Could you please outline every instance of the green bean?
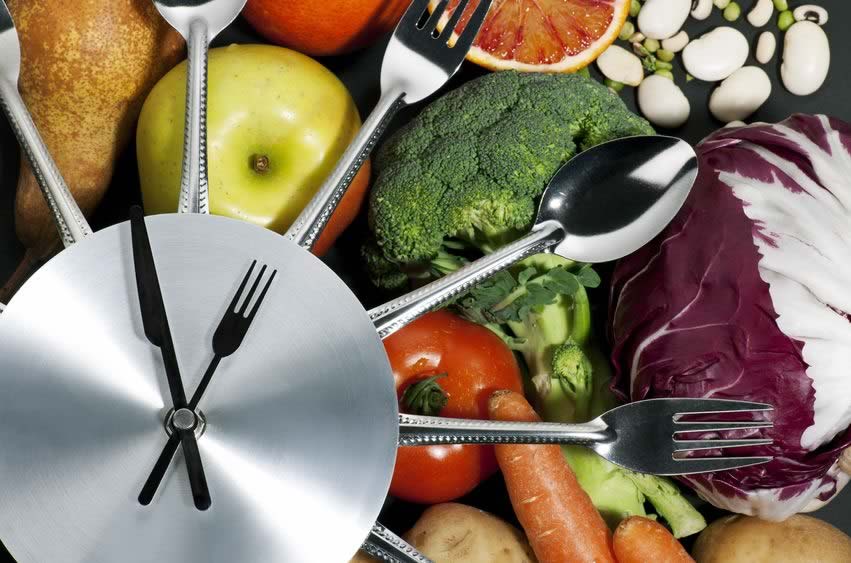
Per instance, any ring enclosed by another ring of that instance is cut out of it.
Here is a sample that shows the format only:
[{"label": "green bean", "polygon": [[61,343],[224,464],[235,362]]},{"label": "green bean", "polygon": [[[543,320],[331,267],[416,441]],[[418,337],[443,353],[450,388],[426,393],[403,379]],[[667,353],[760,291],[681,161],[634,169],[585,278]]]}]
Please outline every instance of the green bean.
[{"label": "green bean", "polygon": [[619,39],[626,41],[632,36],[635,31],[635,25],[630,21],[626,21],[623,26],[619,35]]},{"label": "green bean", "polygon": [[638,16],[640,12],[642,6],[639,0],[631,0],[630,10],[629,11],[629,15],[634,18]]},{"label": "green bean", "polygon": [[675,58],[675,54],[671,51],[664,49],[659,49],[655,54],[658,59],[665,62],[671,62]]},{"label": "green bean", "polygon": [[736,21],[740,17],[741,13],[741,8],[737,2],[733,1],[723,10],[723,15],[724,19],[730,22]]},{"label": "green bean", "polygon": [[795,23],[795,19],[793,13],[787,10],[780,13],[778,17],[777,24],[778,28],[782,31],[785,31]]},{"label": "green bean", "polygon": [[667,78],[673,81],[674,78],[672,72],[669,70],[660,69],[662,70],[656,70],[654,74],[660,76]]},{"label": "green bean", "polygon": [[643,44],[646,50],[651,53],[655,53],[660,47],[660,43],[658,40],[650,38],[646,38]]},{"label": "green bean", "polygon": [[604,81],[604,84],[616,92],[620,92],[624,87],[623,83],[606,78]]},{"label": "green bean", "polygon": [[669,70],[669,71],[673,69],[673,65],[669,62],[666,62],[659,59],[658,58],[655,64],[655,68],[658,70]]},{"label": "green bean", "polygon": [[731,0],[714,0],[714,4],[717,9],[724,10],[730,4]]},{"label": "green bean", "polygon": [[778,12],[788,11],[788,4],[787,0],[773,0],[774,6]]},{"label": "green bean", "polygon": [[692,75],[688,74],[686,74],[686,82],[690,82],[695,79],[694,78]]}]

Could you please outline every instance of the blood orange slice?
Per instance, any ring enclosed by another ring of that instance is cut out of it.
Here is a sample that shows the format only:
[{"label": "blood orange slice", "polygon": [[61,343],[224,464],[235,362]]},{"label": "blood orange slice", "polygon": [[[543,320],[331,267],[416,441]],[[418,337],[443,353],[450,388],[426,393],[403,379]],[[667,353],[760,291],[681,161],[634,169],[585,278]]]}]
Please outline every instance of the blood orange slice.
[{"label": "blood orange slice", "polygon": [[[587,66],[616,39],[628,15],[630,0],[494,0],[490,12],[467,58],[473,62],[492,70],[514,70],[534,72],[572,72]],[[471,0],[457,28],[461,30],[480,0]],[[443,18],[443,26],[461,0],[449,0],[448,9]],[[439,0],[430,0],[432,10],[438,5]]]}]

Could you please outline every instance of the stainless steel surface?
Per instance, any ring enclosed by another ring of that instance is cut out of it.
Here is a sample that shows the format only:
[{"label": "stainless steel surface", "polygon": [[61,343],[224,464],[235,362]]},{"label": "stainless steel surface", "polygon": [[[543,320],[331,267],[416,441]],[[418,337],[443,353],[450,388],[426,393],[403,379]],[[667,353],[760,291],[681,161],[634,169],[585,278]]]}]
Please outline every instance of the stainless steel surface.
[{"label": "stainless steel surface", "polygon": [[56,165],[49,153],[20,95],[17,87],[20,71],[21,53],[19,39],[10,13],[4,1],[0,0],[0,105],[7,117],[29,163],[39,186],[54,217],[62,242],[66,247],[91,234],[91,229],[69,190]]},{"label": "stainless steel surface", "polygon": [[171,420],[174,427],[179,430],[193,430],[198,423],[197,418],[193,411],[192,411],[187,408],[181,408],[174,413]]},{"label": "stainless steel surface", "polygon": [[679,139],[662,136],[638,136],[604,143],[581,153],[566,163],[552,179],[543,194],[535,223],[530,234],[438,280],[368,311],[381,337],[385,338],[425,313],[446,304],[489,276],[535,253],[553,252],[571,260],[592,263],[613,261],[633,252],[654,238],[673,218],[682,206],[697,176],[697,158],[692,146]]},{"label": "stainless steel surface", "polygon": [[681,475],[726,470],[769,462],[773,458],[761,456],[731,457],[722,456],[700,457],[685,457],[689,452],[747,446],[752,447],[769,444],[772,440],[755,437],[727,439],[686,440],[676,434],[687,432],[717,433],[730,430],[755,431],[774,426],[770,420],[729,421],[722,418],[713,421],[685,422],[679,420],[680,416],[696,414],[755,413],[772,411],[772,405],[731,400],[678,398],[638,401],[617,407],[584,424],[534,423],[455,419],[403,414],[399,414],[400,446],[416,446],[442,444],[570,444],[586,446],[613,463],[638,472],[661,475]]},{"label": "stainless steel surface", "polygon": [[462,0],[449,22],[438,31],[438,22],[445,13],[447,2],[442,1],[424,24],[419,25],[428,9],[429,0],[414,0],[397,26],[385,53],[381,73],[381,99],[332,172],[308,204],[299,215],[285,235],[296,244],[311,250],[323,231],[329,219],[365,161],[369,156],[395,114],[404,106],[418,102],[439,90],[460,67],[486,16],[492,0],[482,0],[454,44],[449,45],[449,39],[469,0]]},{"label": "stainless steel surface", "polygon": [[364,552],[378,559],[392,563],[433,563],[432,560],[418,552],[414,547],[379,523],[376,523],[370,533],[369,537],[361,548]]},{"label": "stainless steel surface", "polygon": [[188,58],[184,149],[181,188],[178,212],[209,214],[209,201],[207,159],[207,87],[208,53],[210,42],[236,18],[245,6],[247,0],[153,0],[160,14],[186,39]]},{"label": "stainless steel surface", "polygon": [[206,513],[194,508],[179,455],[150,507],[138,504],[137,494],[168,437],[162,425],[169,402],[161,358],[144,337],[138,312],[128,222],[113,226],[66,250],[42,267],[12,299],[0,322],[0,417],[0,507],[0,537],[19,563],[70,562],[185,562],[348,561],[368,535],[384,502],[394,464],[398,434],[396,393],[384,349],[361,305],[335,274],[321,262],[275,233],[238,221],[203,215],[166,215],[147,218],[152,244],[158,249],[157,266],[187,390],[195,389],[209,360],[212,334],[250,262],[256,258],[280,270],[276,281],[239,352],[223,361],[199,407],[207,417],[206,431],[198,440],[214,502]]}]

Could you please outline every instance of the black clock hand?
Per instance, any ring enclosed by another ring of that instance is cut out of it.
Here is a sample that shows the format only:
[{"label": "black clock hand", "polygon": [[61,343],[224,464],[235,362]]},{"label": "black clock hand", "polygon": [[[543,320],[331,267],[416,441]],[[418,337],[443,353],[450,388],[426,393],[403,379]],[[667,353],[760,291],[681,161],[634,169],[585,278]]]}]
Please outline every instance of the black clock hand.
[{"label": "black clock hand", "polygon": [[141,207],[135,206],[130,210],[132,242],[135,274],[145,335],[151,343],[161,349],[167,380],[175,411],[173,422],[174,429],[182,444],[195,506],[202,511],[210,507],[211,500],[194,432],[197,422],[193,411],[188,409],[188,405],[180,374],[152,252]]},{"label": "black clock hand", "polygon": [[[239,348],[267,293],[278,271],[273,271],[250,312],[246,316],[246,311],[256,292],[267,268],[265,264],[261,269],[248,294],[243,298],[243,293],[251,277],[257,262],[255,260],[246,274],[213,336],[213,346],[214,356],[189,404],[189,408],[194,411],[202,398],[222,358],[232,355]],[[179,439],[173,434],[162,451],[142,489],[138,498],[141,504],[146,505],[151,502],[159,486],[177,449]],[[236,310],[241,300],[243,306]]]}]

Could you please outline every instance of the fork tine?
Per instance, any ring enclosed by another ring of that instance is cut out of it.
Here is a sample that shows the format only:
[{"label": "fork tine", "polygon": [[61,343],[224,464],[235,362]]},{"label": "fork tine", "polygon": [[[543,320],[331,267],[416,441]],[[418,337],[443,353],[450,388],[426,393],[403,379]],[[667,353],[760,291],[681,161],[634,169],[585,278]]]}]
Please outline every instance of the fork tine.
[{"label": "fork tine", "polygon": [[675,429],[675,433],[698,432],[716,432],[732,430],[744,430],[764,428],[773,428],[773,422],[761,421],[727,422],[717,421],[719,422],[697,422],[675,421],[675,425],[683,427]]},{"label": "fork tine", "polygon": [[725,457],[693,458],[677,459],[673,460],[672,471],[663,475],[685,475],[730,470],[766,463],[772,461],[772,457],[764,456],[753,456],[749,457]]},{"label": "fork tine", "polygon": [[268,266],[264,264],[261,269],[254,282],[247,296],[246,296],[242,306],[239,312],[239,314],[244,316],[249,304],[253,297]]},{"label": "fork tine", "polygon": [[429,0],[414,0],[404,14],[400,21],[396,29],[415,28],[428,8]]},{"label": "fork tine", "polygon": [[769,411],[773,410],[773,406],[769,404],[734,400],[710,399],[698,399],[678,398],[676,401],[675,409],[676,414],[684,415],[714,413],[750,411]]},{"label": "fork tine", "polygon": [[[446,10],[449,0],[441,0],[428,19],[422,28],[424,32],[433,33]],[[466,4],[469,0],[462,0],[461,4]],[[456,11],[456,13],[459,9],[463,9],[460,4]]]},{"label": "fork tine", "polygon": [[460,33],[457,41],[454,46],[455,49],[461,49],[465,52],[469,50],[476,38],[484,22],[492,4],[492,0],[479,0],[479,4],[462,32]]},{"label": "fork tine", "polygon": [[271,285],[274,280],[278,270],[273,270],[271,276],[267,281],[265,285],[257,299],[254,306],[249,314],[247,318],[249,322],[254,318],[258,311]]},{"label": "fork tine", "polygon": [[681,452],[705,450],[723,448],[735,447],[768,445],[773,443],[773,439],[767,439],[757,438],[755,439],[725,439],[703,440],[674,440],[675,452]]},{"label": "fork tine", "polygon": [[241,296],[244,289],[251,277],[253,271],[257,263],[257,260],[254,260],[251,265],[247,273],[242,280],[239,287],[236,292],[229,307],[228,311],[236,312],[237,306],[239,302]]}]

